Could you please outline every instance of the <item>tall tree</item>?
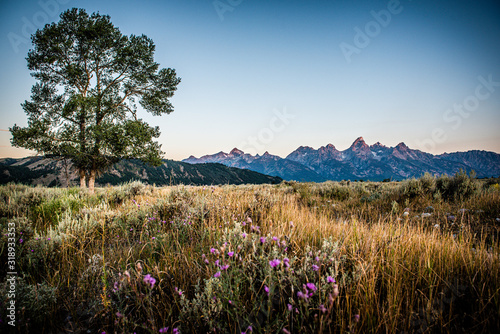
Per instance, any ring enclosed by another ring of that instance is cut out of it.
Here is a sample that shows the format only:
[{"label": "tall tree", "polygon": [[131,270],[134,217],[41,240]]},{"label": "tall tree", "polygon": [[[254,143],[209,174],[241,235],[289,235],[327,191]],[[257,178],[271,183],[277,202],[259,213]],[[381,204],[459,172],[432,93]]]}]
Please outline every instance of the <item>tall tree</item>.
[{"label": "tall tree", "polygon": [[153,165],[161,165],[161,146],[154,139],[160,136],[159,128],[150,126],[137,116],[137,102],[145,110],[156,116],[172,113],[173,107],[170,101],[180,81],[174,69],[168,68],[159,69],[159,64],[154,61],[155,44],[146,35],[125,37],[111,22],[109,16],[95,13],[89,16],[84,9],[73,8],[61,14],[59,22],[47,25],[32,35],[33,48],[27,53],[28,66],[37,82],[32,88],[31,101],[25,101],[22,106],[28,117],[28,127],[21,127],[16,124],[11,129],[13,146],[34,150],[41,154],[70,159],[79,172],[81,187],[85,187],[87,178],[89,189],[93,193],[96,175],[122,159],[136,158]]}]

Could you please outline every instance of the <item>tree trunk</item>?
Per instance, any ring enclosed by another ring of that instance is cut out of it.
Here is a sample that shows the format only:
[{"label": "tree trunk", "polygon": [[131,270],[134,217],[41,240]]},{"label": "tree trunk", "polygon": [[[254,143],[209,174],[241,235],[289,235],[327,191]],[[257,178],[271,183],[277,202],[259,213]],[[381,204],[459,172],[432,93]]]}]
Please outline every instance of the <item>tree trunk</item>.
[{"label": "tree trunk", "polygon": [[85,189],[86,187],[86,179],[85,170],[81,169],[79,170],[80,178],[80,188]]},{"label": "tree trunk", "polygon": [[89,191],[92,195],[94,192],[94,187],[95,183],[96,171],[97,170],[93,169],[90,171],[89,180]]},{"label": "tree trunk", "polygon": [[70,179],[69,176],[68,167],[68,163],[66,158],[63,159],[64,164],[64,168],[66,180],[66,188],[69,188]]}]

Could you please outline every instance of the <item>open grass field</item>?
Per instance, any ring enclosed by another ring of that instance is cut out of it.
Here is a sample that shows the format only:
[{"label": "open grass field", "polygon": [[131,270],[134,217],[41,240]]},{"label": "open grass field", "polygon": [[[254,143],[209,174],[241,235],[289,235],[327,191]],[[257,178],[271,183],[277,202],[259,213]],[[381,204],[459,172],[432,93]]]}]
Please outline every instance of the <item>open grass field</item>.
[{"label": "open grass field", "polygon": [[15,222],[16,238],[15,251],[17,278],[15,286],[16,330],[23,333],[397,333],[496,333],[500,328],[500,252],[498,239],[500,228],[500,188],[497,180],[476,180],[460,173],[454,177],[425,177],[399,182],[373,183],[368,182],[282,183],[278,185],[197,187],[188,186],[154,187],[136,182],[117,187],[99,188],[91,195],[77,188],[62,189],[8,185],[0,187],[1,238],[0,243],[0,304],[1,331],[7,330],[10,285],[7,281],[8,241],[9,223]]}]

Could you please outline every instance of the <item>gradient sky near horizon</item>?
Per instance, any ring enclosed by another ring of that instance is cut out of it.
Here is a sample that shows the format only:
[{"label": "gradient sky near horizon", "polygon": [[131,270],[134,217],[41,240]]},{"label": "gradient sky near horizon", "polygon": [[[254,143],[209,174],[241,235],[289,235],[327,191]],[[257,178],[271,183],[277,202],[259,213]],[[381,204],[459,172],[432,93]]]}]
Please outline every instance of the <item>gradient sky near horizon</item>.
[{"label": "gradient sky near horizon", "polygon": [[26,116],[20,104],[29,97],[34,80],[30,75],[25,58],[31,45],[24,35],[49,22],[57,21],[60,12],[72,7],[85,8],[89,14],[98,11],[111,16],[111,21],[125,34],[145,34],[156,43],[155,60],[163,67],[175,68],[182,80],[172,101],[176,110],[171,114],[159,117],[141,114],[150,124],[159,126],[162,134],[159,140],[167,158],[177,160],[239,148],[251,154],[269,152],[283,157],[302,145],[318,148],[332,142],[340,151],[347,148],[361,135],[370,146],[378,141],[390,147],[404,141],[409,147],[436,154],[476,149],[500,152],[500,2],[496,0],[475,1],[395,0],[388,1],[224,0],[103,1],[55,0],[28,1],[0,0],[0,69],[0,157],[24,157],[35,153],[10,146],[10,133],[5,130],[16,124],[26,126]]}]

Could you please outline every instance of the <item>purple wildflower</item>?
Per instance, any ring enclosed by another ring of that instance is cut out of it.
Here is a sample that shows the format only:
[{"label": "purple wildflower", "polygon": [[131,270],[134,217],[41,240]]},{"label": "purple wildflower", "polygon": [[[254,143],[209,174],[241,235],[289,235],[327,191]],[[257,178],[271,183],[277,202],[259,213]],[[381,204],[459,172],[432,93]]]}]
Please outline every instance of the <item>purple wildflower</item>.
[{"label": "purple wildflower", "polygon": [[267,295],[269,296],[269,287],[266,285],[264,285],[264,289]]},{"label": "purple wildflower", "polygon": [[19,243],[23,243],[23,239],[19,239]]},{"label": "purple wildflower", "polygon": [[262,244],[266,242],[266,238],[265,237],[261,237],[260,240],[260,241]]},{"label": "purple wildflower", "polygon": [[156,279],[154,278],[149,274],[147,274],[144,278],[144,280],[143,278],[144,283],[152,285],[151,286],[151,288],[153,288],[155,283],[156,283]]},{"label": "purple wildflower", "polygon": [[315,292],[317,289],[314,283],[307,283],[307,285],[306,285],[308,289]]},{"label": "purple wildflower", "polygon": [[288,258],[284,258],[283,260],[283,264],[288,268],[290,266],[289,261],[289,259]]},{"label": "purple wildflower", "polygon": [[210,251],[213,255],[217,250],[215,248],[211,248]]},{"label": "purple wildflower", "polygon": [[173,328],[172,334],[173,333],[174,334],[178,334],[179,332],[178,328]]},{"label": "purple wildflower", "polygon": [[228,264],[227,264],[223,266],[222,265],[221,270],[223,270],[224,271],[228,269],[230,265]]},{"label": "purple wildflower", "polygon": [[247,234],[246,236],[246,233],[242,233],[241,237],[242,236],[244,238],[246,238]]},{"label": "purple wildflower", "polygon": [[312,270],[314,271],[318,271],[319,270],[319,266],[315,265],[312,265]]},{"label": "purple wildflower", "polygon": [[307,300],[308,298],[307,294],[305,294],[301,291],[298,291],[297,293],[297,297],[301,298],[302,299]]},{"label": "purple wildflower", "polygon": [[276,240],[279,244],[279,240],[278,237],[275,236],[272,238],[275,242]]},{"label": "purple wildflower", "polygon": [[214,274],[214,278],[217,278],[221,276],[221,272],[219,270],[218,272]]},{"label": "purple wildflower", "polygon": [[270,266],[273,268],[277,267],[280,263],[281,261],[279,259],[276,259],[269,261]]},{"label": "purple wildflower", "polygon": [[234,255],[234,252],[228,252],[228,256],[231,257]]},{"label": "purple wildflower", "polygon": [[290,304],[287,304],[288,311],[290,311],[291,312],[293,308],[294,307]]},{"label": "purple wildflower", "polygon": [[327,278],[327,282],[330,283],[335,283],[335,279],[333,277],[329,276]]},{"label": "purple wildflower", "polygon": [[319,307],[319,309],[322,313],[326,313],[327,310],[323,304],[322,303]]},{"label": "purple wildflower", "polygon": [[167,333],[169,328],[170,327],[165,327],[161,329],[160,328],[159,333]]}]

